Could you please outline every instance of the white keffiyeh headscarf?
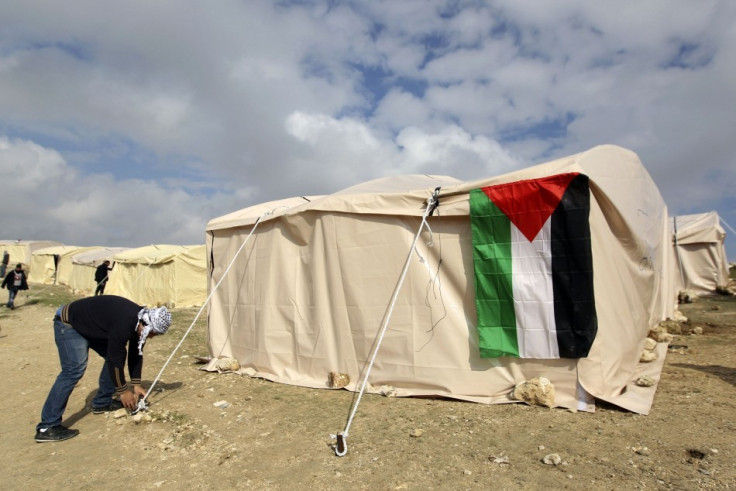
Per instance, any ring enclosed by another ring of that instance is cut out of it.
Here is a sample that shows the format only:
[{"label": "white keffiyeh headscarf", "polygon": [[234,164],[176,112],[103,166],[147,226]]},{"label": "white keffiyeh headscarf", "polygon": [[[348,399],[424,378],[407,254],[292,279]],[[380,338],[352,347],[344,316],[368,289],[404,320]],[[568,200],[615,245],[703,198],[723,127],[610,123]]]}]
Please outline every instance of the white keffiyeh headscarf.
[{"label": "white keffiyeh headscarf", "polygon": [[144,308],[139,311],[138,316],[138,322],[143,322],[143,327],[139,338],[138,349],[140,355],[143,355],[142,349],[148,336],[152,331],[157,334],[162,334],[166,333],[171,323],[171,313],[164,307],[157,308]]}]

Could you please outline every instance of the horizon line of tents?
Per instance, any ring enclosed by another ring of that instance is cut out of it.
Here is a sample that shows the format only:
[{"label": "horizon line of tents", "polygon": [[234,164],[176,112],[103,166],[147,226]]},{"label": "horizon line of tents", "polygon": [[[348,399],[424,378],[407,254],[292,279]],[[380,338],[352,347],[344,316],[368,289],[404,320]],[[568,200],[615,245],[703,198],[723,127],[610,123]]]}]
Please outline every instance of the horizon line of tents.
[{"label": "horizon line of tents", "polygon": [[[106,260],[110,260],[112,267],[105,290],[107,294],[121,295],[141,304],[187,307],[202,306],[207,296],[207,266],[205,245],[181,245],[157,244],[138,247],[76,246],[48,240],[0,240],[0,248],[10,256],[8,271],[19,263],[24,265],[30,283],[47,285],[56,284],[66,286],[74,293],[84,295],[93,294],[97,285],[94,279],[95,269]],[[716,211],[671,217],[671,228],[676,260],[678,290],[689,290],[699,295],[715,293],[729,282],[731,266],[726,256],[724,242],[727,234]]]},{"label": "horizon line of tents", "polygon": [[75,294],[88,295],[94,294],[97,284],[94,279],[96,268],[108,260],[111,264],[104,293],[123,296],[142,305],[165,305],[171,308],[201,306],[207,295],[206,245],[181,245],[157,244],[134,248],[94,246],[75,246],[47,240],[0,240],[0,250],[9,254],[8,272],[18,263],[23,264],[29,283],[44,285],[56,284],[66,286]]}]

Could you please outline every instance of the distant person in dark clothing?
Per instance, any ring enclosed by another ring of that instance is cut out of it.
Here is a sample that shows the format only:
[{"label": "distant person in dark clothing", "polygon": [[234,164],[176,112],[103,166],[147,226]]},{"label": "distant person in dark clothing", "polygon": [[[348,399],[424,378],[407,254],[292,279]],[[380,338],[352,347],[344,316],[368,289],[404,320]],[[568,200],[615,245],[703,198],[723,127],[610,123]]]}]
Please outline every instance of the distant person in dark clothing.
[{"label": "distant person in dark clothing", "polygon": [[113,269],[109,267],[110,263],[110,260],[105,260],[102,264],[97,267],[95,273],[95,279],[97,286],[95,292],[95,296],[104,294],[104,290],[109,277],[109,272]]},{"label": "distant person in dark clothing", "polygon": [[2,262],[0,265],[0,277],[5,277],[10,258],[8,253],[7,250],[3,252]]},{"label": "distant person in dark clothing", "polygon": [[[146,339],[167,332],[171,322],[171,315],[165,307],[145,308],[125,298],[113,295],[83,298],[59,307],[54,318],[54,333],[61,366],[61,370],[49,393],[41,413],[41,421],[36,427],[35,442],[51,442],[67,440],[77,435],[79,431],[62,426],[62,417],[73,389],[86,371],[89,348],[105,359],[99,378],[99,388],[92,402],[93,413],[98,414],[124,408],[135,410],[140,397],[145,397],[146,391],[140,386],[143,362],[143,349]],[[126,359],[131,383],[126,380],[125,372]],[[119,400],[112,399],[115,394],[119,395]]]},{"label": "distant person in dark clothing", "polygon": [[8,308],[15,309],[14,301],[18,291],[24,290],[28,290],[27,278],[25,272],[22,268],[22,264],[17,264],[16,268],[5,276],[2,284],[2,288],[7,288],[9,292],[9,298],[6,305]]}]

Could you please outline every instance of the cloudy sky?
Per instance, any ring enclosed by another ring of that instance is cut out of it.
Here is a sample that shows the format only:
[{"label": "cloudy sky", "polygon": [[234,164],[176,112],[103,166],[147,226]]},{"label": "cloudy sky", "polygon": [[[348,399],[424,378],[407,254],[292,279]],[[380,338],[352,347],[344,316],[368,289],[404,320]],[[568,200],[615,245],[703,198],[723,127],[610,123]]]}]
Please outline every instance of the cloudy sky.
[{"label": "cloudy sky", "polygon": [[[277,1],[273,0],[66,2],[4,0],[0,9],[0,170],[2,177],[0,239],[56,240],[71,245],[139,246],[153,243],[202,244],[207,220],[259,202],[297,195],[330,193],[369,179],[398,174],[427,173],[470,179],[492,176],[575,153],[609,142],[635,150],[659,187],[673,215],[715,210],[734,228],[736,224],[736,2],[730,0],[624,0],[615,2],[502,0]],[[726,241],[730,259],[736,261],[736,239],[731,231]]]}]

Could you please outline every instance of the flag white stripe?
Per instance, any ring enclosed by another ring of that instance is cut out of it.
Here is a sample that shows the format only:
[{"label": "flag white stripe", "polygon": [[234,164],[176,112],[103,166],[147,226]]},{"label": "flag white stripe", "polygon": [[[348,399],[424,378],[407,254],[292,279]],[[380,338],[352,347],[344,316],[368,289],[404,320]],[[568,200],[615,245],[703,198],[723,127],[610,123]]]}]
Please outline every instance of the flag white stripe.
[{"label": "flag white stripe", "polygon": [[512,281],[520,358],[537,358],[542,359],[559,358],[554,312],[554,300],[551,265],[551,215],[531,243],[512,222],[511,224],[512,260]]}]

